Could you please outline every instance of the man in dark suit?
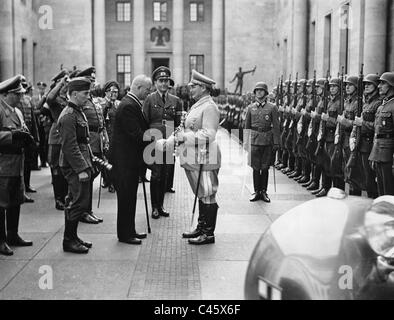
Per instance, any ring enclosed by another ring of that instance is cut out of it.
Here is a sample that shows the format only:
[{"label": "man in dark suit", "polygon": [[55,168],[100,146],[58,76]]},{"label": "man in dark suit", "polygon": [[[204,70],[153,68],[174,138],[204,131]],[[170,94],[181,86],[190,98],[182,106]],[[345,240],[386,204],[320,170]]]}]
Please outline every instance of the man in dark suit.
[{"label": "man in dark suit", "polygon": [[152,84],[151,79],[144,75],[139,75],[133,80],[130,92],[124,97],[119,105],[115,118],[112,138],[109,155],[109,161],[113,165],[112,178],[117,195],[118,205],[117,228],[117,233],[119,241],[124,243],[137,245],[141,244],[141,239],[146,238],[147,234],[137,234],[135,227],[135,217],[137,193],[140,174],[143,170],[145,166],[143,158],[143,152],[148,143],[143,140],[145,131],[148,130],[148,124],[143,114],[141,101],[145,99],[150,92]]},{"label": "man in dark suit", "polygon": [[[143,109],[153,136],[157,137],[157,133],[162,135],[158,139],[164,138],[167,139],[174,132],[175,128],[179,126],[183,109],[181,101],[179,98],[169,93],[169,89],[171,73],[167,67],[162,66],[158,68],[153,72],[152,76],[156,89],[156,91],[148,96],[145,101]],[[165,211],[163,207],[165,191],[174,192],[172,188],[168,189],[168,182],[171,178],[171,174],[175,161],[174,156],[164,153],[160,153],[155,149],[155,160],[151,168],[151,179],[150,184],[152,211],[152,218],[157,220],[160,216],[169,217],[169,213]]]}]

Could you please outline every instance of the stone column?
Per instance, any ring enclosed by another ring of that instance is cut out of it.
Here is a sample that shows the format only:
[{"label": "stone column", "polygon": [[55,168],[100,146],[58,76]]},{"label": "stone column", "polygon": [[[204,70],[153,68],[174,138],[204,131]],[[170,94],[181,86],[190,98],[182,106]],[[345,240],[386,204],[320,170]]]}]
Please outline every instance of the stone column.
[{"label": "stone column", "polygon": [[134,8],[133,9],[133,18],[134,24],[133,31],[134,29],[133,38],[133,54],[132,58],[133,62],[132,78],[140,74],[144,74],[145,72],[145,15],[144,0],[134,0],[133,3]]},{"label": "stone column", "polygon": [[13,38],[12,0],[2,0],[0,3],[0,81],[3,81],[13,76],[14,72],[13,68],[14,64]]},{"label": "stone column", "polygon": [[[213,0],[212,3],[212,74],[212,78],[218,83],[215,85],[219,88],[224,89],[224,51],[224,0]],[[207,76],[211,76],[208,73]]]},{"label": "stone column", "polygon": [[291,72],[293,76],[291,77],[295,78],[296,73],[298,72],[299,79],[304,78],[306,69],[307,39],[307,25],[308,21],[307,8],[307,0],[295,0],[293,16],[293,41],[292,64]]},{"label": "stone column", "polygon": [[176,84],[182,84],[189,79],[184,79],[184,59],[183,41],[184,19],[184,0],[173,0],[173,37],[172,35],[173,42],[173,69],[172,73],[173,75],[173,79]]},{"label": "stone column", "polygon": [[106,80],[106,39],[105,16],[105,0],[94,0],[94,28],[93,32],[94,42],[94,62],[96,69],[96,79],[100,84],[104,84]]},{"label": "stone column", "polygon": [[365,11],[364,58],[364,74],[377,73],[381,74],[385,71],[386,53],[387,23],[387,0],[365,0]]}]

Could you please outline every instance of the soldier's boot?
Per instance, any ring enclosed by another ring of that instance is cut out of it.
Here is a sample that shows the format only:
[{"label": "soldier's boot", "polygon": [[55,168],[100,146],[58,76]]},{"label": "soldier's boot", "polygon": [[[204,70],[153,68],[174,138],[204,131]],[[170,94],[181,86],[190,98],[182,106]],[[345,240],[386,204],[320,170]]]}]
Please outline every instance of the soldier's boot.
[{"label": "soldier's boot", "polygon": [[182,237],[186,239],[193,239],[199,237],[201,234],[202,236],[202,231],[205,225],[206,221],[205,213],[203,205],[204,205],[200,199],[199,201],[199,210],[198,223],[196,229],[190,232],[186,232],[182,234]]},{"label": "soldier's boot", "polygon": [[333,185],[334,187],[342,190],[345,191],[345,183],[343,179],[344,178],[334,178],[333,181]]},{"label": "soldier's boot", "polygon": [[303,164],[303,178],[299,179],[301,180],[296,181],[301,184],[304,184],[310,181],[310,163],[305,160],[307,159],[304,159]]},{"label": "soldier's boot", "polygon": [[314,181],[307,189],[308,191],[312,191],[312,194],[316,194],[317,193],[321,190],[320,185],[320,179],[322,170],[320,166],[316,164],[314,168]]},{"label": "soldier's boot", "polygon": [[18,205],[19,206],[12,207],[6,210],[7,224],[7,244],[12,245],[10,246],[25,247],[32,246],[34,242],[30,241],[26,241],[21,238],[18,233],[19,226],[20,210],[20,206]]},{"label": "soldier's boot", "polygon": [[13,252],[8,245],[6,241],[6,223],[5,219],[6,215],[5,213],[5,209],[1,208],[0,209],[0,254],[2,255],[9,256],[13,255]]},{"label": "soldier's boot", "polygon": [[310,173],[310,180],[304,184],[302,186],[306,188],[310,186],[315,180],[314,178],[315,174],[315,166],[312,162],[310,165],[311,170]]},{"label": "soldier's boot", "polygon": [[303,167],[302,162],[300,157],[297,157],[296,164],[296,172],[297,174],[293,179],[298,182],[300,180],[304,177],[303,172]]},{"label": "soldier's boot", "polygon": [[150,186],[151,201],[152,209],[152,218],[155,219],[159,219],[160,217],[159,208],[158,210],[159,202],[158,198],[157,187],[158,181],[156,180],[151,179]]},{"label": "soldier's boot", "polygon": [[63,251],[66,252],[80,254],[84,254],[88,253],[89,249],[89,248],[85,246],[83,241],[78,238],[77,234],[78,220],[67,220],[67,218],[65,218],[65,226],[63,242]]},{"label": "soldier's boot", "polygon": [[64,180],[65,180],[63,176],[58,174],[52,174],[52,181],[54,194],[55,202],[55,208],[58,210],[63,211],[65,208],[65,198],[64,194],[67,195],[64,190],[65,189]]},{"label": "soldier's boot", "polygon": [[103,222],[103,218],[96,216],[93,212],[93,207],[92,209],[93,203],[93,186],[95,177],[92,177],[90,181],[90,186],[89,201],[89,205],[87,213],[88,214],[90,219],[97,221],[97,223],[101,223]]},{"label": "soldier's boot", "polygon": [[215,202],[215,204],[202,204],[204,209],[203,209],[205,213],[205,220],[206,222],[202,230],[202,234],[197,238],[188,240],[189,243],[195,245],[200,245],[211,244],[215,243],[215,238],[214,233],[216,226],[218,206]]},{"label": "soldier's boot", "polygon": [[166,212],[164,208],[164,200],[167,186],[165,185],[166,179],[163,177],[158,184],[158,202],[159,200],[158,207],[159,215],[165,217],[169,217],[170,215],[170,213]]},{"label": "soldier's boot", "polygon": [[318,197],[322,197],[326,196],[330,188],[331,188],[332,180],[331,178],[327,176],[325,172],[323,172],[322,175],[322,186],[321,190],[317,193],[315,193],[315,196]]},{"label": "soldier's boot", "polygon": [[354,187],[351,184],[349,190],[349,195],[357,196],[361,196],[362,194],[362,190],[359,189]]},{"label": "soldier's boot", "polygon": [[250,202],[255,202],[259,200],[260,200],[261,196],[260,193],[262,189],[261,184],[260,171],[258,170],[253,170],[253,181],[255,193],[254,192],[252,199],[251,197]]}]

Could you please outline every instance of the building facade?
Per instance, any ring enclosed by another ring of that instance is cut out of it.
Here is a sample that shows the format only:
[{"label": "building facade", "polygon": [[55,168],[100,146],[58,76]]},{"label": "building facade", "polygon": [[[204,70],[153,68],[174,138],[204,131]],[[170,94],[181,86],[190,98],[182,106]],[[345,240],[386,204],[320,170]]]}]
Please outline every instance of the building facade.
[{"label": "building facade", "polygon": [[179,84],[187,83],[190,79],[191,69],[195,69],[214,78],[222,89],[234,90],[236,83],[230,83],[238,69],[251,70],[256,66],[256,72],[244,76],[244,90],[251,91],[256,81],[266,81],[271,87],[276,84],[280,75],[294,78],[298,72],[299,78],[312,76],[315,69],[319,78],[328,72],[334,76],[344,68],[347,74],[358,74],[361,63],[365,63],[365,73],[378,73],[394,69],[394,0],[67,0],[1,0],[0,5],[0,81],[21,72],[32,82],[43,81],[49,82],[51,77],[62,68],[84,68],[95,64],[99,83],[115,78],[124,86],[129,84],[134,76],[141,73],[150,74],[160,64],[171,68],[175,82]]}]

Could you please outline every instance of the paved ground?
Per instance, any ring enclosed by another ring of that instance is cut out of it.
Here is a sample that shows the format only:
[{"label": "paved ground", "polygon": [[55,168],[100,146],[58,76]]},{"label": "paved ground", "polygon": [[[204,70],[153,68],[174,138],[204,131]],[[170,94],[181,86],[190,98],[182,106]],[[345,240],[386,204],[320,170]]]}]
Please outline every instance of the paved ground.
[{"label": "paved ground", "polygon": [[[39,192],[33,195],[37,202],[23,206],[20,224],[21,235],[34,241],[33,248],[16,248],[12,257],[0,256],[0,299],[87,299],[206,300],[243,300],[243,285],[248,262],[254,247],[262,233],[276,218],[287,210],[313,197],[297,184],[280,173],[276,172],[277,190],[275,194],[271,177],[268,192],[272,200],[272,204],[248,202],[252,187],[251,169],[245,165],[246,155],[238,143],[229,137],[223,129],[218,135],[223,155],[223,167],[220,173],[218,200],[220,206],[216,234],[216,244],[198,247],[190,246],[180,235],[189,228],[193,203],[193,197],[183,170],[176,166],[175,179],[175,194],[166,195],[166,209],[171,212],[171,217],[151,222],[152,232],[140,247],[118,243],[116,236],[116,196],[103,190],[100,208],[97,209],[98,184],[96,180],[94,209],[96,214],[104,218],[104,223],[99,225],[80,224],[79,231],[81,238],[92,241],[94,245],[89,254],[82,256],[64,253],[61,246],[63,231],[63,213],[54,209],[49,169],[33,172],[32,184]],[[136,223],[138,232],[147,232],[142,187],[139,187]],[[43,283],[48,285],[52,271],[52,290],[41,289]]]}]

